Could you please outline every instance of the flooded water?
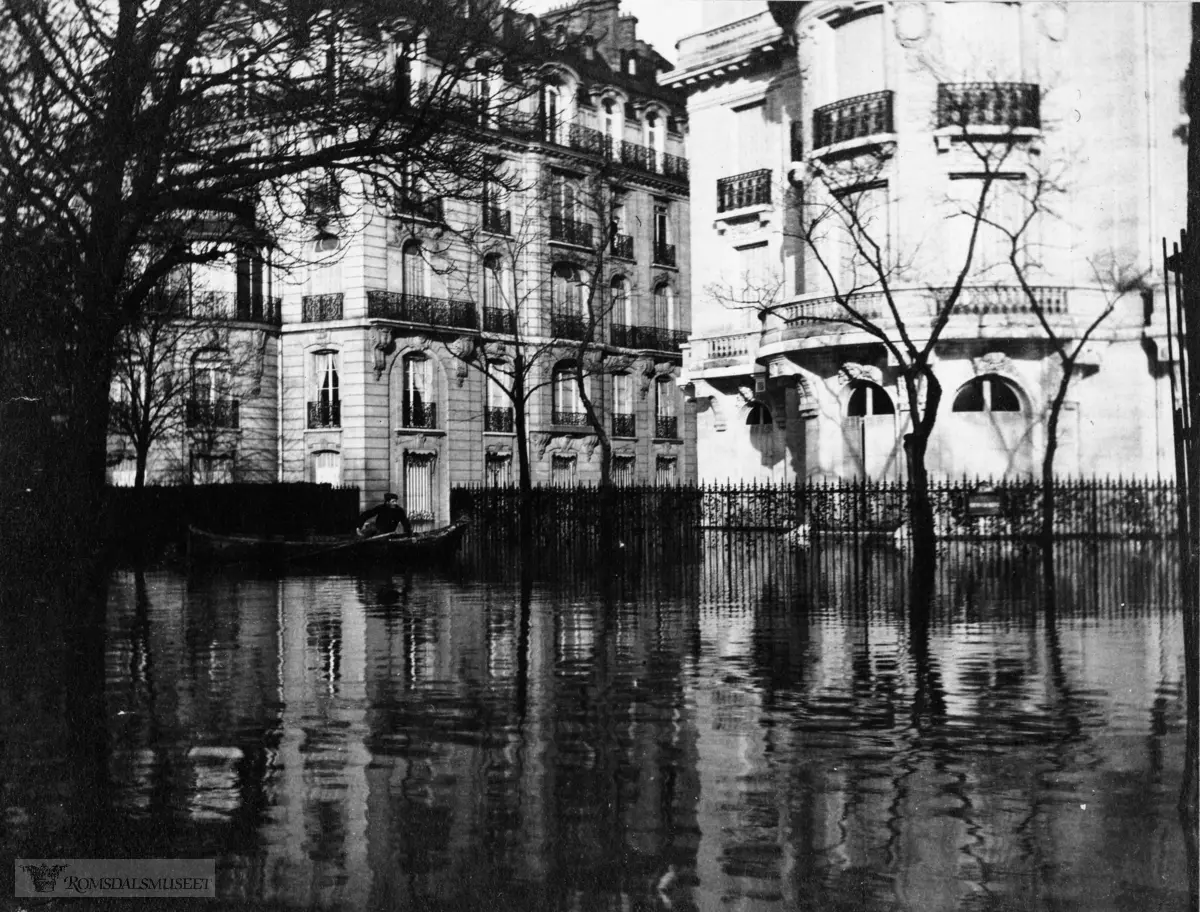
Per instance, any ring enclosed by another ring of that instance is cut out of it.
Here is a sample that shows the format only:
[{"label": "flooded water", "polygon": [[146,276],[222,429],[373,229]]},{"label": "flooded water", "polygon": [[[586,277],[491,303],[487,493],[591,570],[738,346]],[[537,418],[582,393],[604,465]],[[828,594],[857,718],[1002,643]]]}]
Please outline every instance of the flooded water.
[{"label": "flooded water", "polygon": [[0,771],[3,857],[218,857],[219,896],[231,905],[340,909],[1189,910],[1196,876],[1175,807],[1182,777],[1185,715],[1182,628],[1172,557],[1158,545],[1085,546],[1067,555],[1056,611],[1049,615],[1031,590],[1034,571],[1019,554],[974,554],[950,561],[931,622],[914,627],[903,603],[903,558],[848,548],[818,556],[790,551],[772,538],[712,533],[675,552],[600,562],[586,554],[553,554],[533,579],[518,574],[505,551],[482,548],[455,574],[266,577],[119,571],[108,586],[104,624],[48,628],[55,607],[30,594],[1,647],[5,744]]}]

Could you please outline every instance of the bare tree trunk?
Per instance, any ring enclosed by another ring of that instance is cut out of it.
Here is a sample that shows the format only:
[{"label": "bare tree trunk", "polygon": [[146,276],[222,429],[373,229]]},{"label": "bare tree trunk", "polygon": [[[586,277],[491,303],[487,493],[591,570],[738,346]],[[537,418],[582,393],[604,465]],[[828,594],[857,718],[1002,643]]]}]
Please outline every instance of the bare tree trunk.
[{"label": "bare tree trunk", "polygon": [[531,555],[533,538],[533,525],[531,464],[526,415],[525,365],[523,356],[519,352],[514,358],[514,370],[512,394],[514,426],[517,448],[519,504],[519,513],[518,522],[520,547],[523,560]]},{"label": "bare tree trunk", "polygon": [[1042,499],[1040,540],[1044,590],[1047,610],[1054,613],[1056,600],[1056,577],[1054,557],[1055,485],[1054,463],[1058,442],[1058,430],[1061,411],[1076,362],[1072,358],[1062,360],[1063,375],[1051,403],[1047,427],[1047,441],[1042,463]]}]

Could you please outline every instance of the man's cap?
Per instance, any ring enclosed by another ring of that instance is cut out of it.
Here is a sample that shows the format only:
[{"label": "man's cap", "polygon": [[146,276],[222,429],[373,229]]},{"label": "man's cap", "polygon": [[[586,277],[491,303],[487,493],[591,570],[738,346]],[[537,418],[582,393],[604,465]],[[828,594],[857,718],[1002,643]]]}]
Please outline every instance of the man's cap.
[{"label": "man's cap", "polygon": [[385,493],[385,502],[389,500],[399,500],[398,495],[392,492]]}]

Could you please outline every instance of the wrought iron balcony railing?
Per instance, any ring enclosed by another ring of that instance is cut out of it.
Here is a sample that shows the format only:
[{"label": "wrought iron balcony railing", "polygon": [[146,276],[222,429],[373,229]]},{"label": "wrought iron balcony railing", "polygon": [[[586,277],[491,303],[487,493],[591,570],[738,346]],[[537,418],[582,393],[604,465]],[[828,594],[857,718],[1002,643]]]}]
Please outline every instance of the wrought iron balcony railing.
[{"label": "wrought iron balcony railing", "polygon": [[816,149],[869,136],[893,133],[893,92],[883,91],[848,98],[816,109],[813,114],[813,145]]},{"label": "wrought iron balcony railing", "polygon": [[302,322],[318,322],[343,319],[343,293],[332,293],[330,294],[306,295],[302,297]]},{"label": "wrought iron balcony railing", "polygon": [[552,424],[558,426],[583,426],[588,424],[587,414],[583,411],[563,410],[557,408],[552,410]]},{"label": "wrought iron balcony railing", "polygon": [[578,314],[552,313],[550,321],[551,334],[554,338],[575,340],[577,341],[585,339],[587,334],[587,321],[584,316]]},{"label": "wrought iron balcony railing", "polygon": [[634,259],[634,242],[632,236],[623,234],[614,234],[611,239],[610,248],[611,256],[632,260]]},{"label": "wrought iron balcony railing", "polygon": [[653,262],[655,265],[676,266],[676,245],[663,242],[656,242],[653,247]]},{"label": "wrought iron balcony railing", "polygon": [[403,428],[432,429],[437,428],[437,403],[405,402],[403,406],[401,418]]},{"label": "wrought iron balcony railing", "polygon": [[755,205],[771,204],[771,177],[772,173],[770,169],[760,169],[717,180],[717,212],[724,212]]},{"label": "wrought iron balcony railing", "polygon": [[307,427],[311,429],[318,428],[340,427],[340,401],[322,401],[308,401],[307,406]]},{"label": "wrought iron balcony railing", "polygon": [[239,425],[239,401],[235,399],[216,399],[192,398],[187,401],[186,410],[186,423],[188,428],[220,428],[237,429]]},{"label": "wrought iron balcony railing", "polygon": [[340,215],[340,189],[334,181],[322,181],[311,184],[305,189],[304,198],[306,217],[319,219],[334,218]]},{"label": "wrought iron balcony railing", "polygon": [[622,437],[636,437],[636,416],[632,413],[612,413],[612,432],[613,436]]},{"label": "wrought iron balcony railing", "polygon": [[281,324],[281,301],[279,297],[271,297],[252,292],[248,295],[231,292],[206,292],[193,292],[188,301],[187,316],[195,319],[216,320],[225,320],[260,323],[276,326]]},{"label": "wrought iron balcony railing", "polygon": [[514,416],[513,407],[487,407],[484,413],[485,432],[514,433]]},{"label": "wrought iron balcony railing", "polygon": [[687,158],[670,153],[663,153],[662,158],[662,173],[666,176],[685,181],[689,179],[689,163]]},{"label": "wrought iron balcony railing", "polygon": [[472,302],[443,299],[400,292],[368,290],[368,316],[405,322],[473,329],[477,327],[476,309]]},{"label": "wrought iron balcony railing", "polygon": [[550,219],[550,239],[589,248],[593,246],[593,228],[591,224],[560,216],[552,215]]},{"label": "wrought iron balcony railing", "polygon": [[569,127],[569,145],[573,149],[611,158],[613,153],[613,144],[612,139],[601,131],[578,124],[572,123]]},{"label": "wrought iron balcony railing", "polygon": [[397,195],[395,199],[395,210],[397,215],[403,217],[414,217],[430,222],[440,224],[444,222],[444,211],[442,198],[433,196],[429,191],[417,189],[408,189]]},{"label": "wrought iron balcony railing", "polygon": [[655,431],[656,437],[661,438],[678,438],[678,416],[666,416],[660,415],[656,416]]},{"label": "wrought iron balcony railing", "polygon": [[621,164],[634,169],[650,173],[658,173],[657,153],[654,149],[635,143],[623,140],[621,144]]},{"label": "wrought iron balcony railing", "polygon": [[503,308],[484,307],[484,324],[483,328],[486,332],[515,335],[516,329],[516,316],[513,312]]},{"label": "wrought iron balcony railing", "polygon": [[511,236],[511,212],[492,205],[486,205],[483,210],[483,229],[489,233]]},{"label": "wrought iron balcony railing", "polygon": [[687,341],[688,332],[678,330],[671,330],[655,327],[632,326],[619,323],[612,323],[610,331],[610,340],[612,345],[628,348],[673,352],[680,352],[681,345]]},{"label": "wrought iron balcony railing", "polygon": [[938,88],[937,107],[937,124],[939,128],[951,127],[986,126],[1016,128],[1040,128],[1040,88],[1037,84],[980,82],[969,83],[940,84]]}]

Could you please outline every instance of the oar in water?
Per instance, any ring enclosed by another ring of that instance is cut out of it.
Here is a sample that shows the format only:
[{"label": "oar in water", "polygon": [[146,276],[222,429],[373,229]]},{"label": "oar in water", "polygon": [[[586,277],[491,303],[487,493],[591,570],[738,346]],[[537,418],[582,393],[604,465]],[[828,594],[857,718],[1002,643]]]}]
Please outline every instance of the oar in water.
[{"label": "oar in water", "polygon": [[348,548],[360,546],[394,537],[395,532],[388,532],[373,536],[349,541],[332,546],[291,556],[285,559],[285,563],[296,560],[302,560]]}]

